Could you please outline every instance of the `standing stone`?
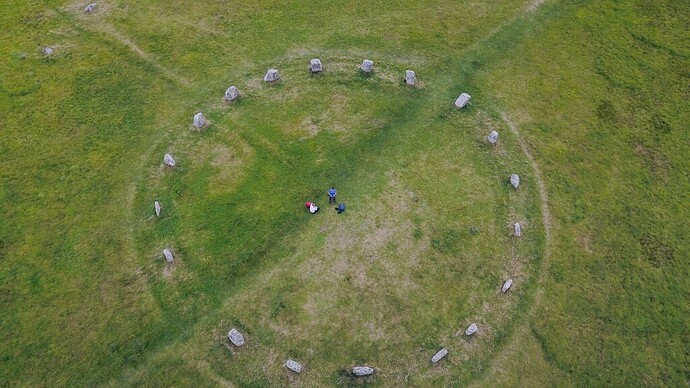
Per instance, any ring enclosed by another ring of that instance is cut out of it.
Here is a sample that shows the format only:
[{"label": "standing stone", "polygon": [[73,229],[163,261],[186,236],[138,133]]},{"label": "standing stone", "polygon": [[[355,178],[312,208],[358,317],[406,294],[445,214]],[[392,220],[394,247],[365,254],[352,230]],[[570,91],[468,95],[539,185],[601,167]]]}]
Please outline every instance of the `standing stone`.
[{"label": "standing stone", "polygon": [[471,96],[470,95],[466,93],[462,93],[456,100],[454,104],[458,108],[462,108],[466,106],[469,102],[471,98]]},{"label": "standing stone", "polygon": [[443,348],[434,355],[431,360],[433,362],[431,363],[436,363],[446,356],[448,354],[448,350],[447,348]]},{"label": "standing stone", "polygon": [[206,123],[205,117],[204,116],[202,112],[198,112],[193,118],[193,124],[196,128],[201,129]]},{"label": "standing stone", "polygon": [[514,236],[517,237],[521,237],[521,227],[520,223],[515,223],[514,226]]},{"label": "standing stone", "polygon": [[373,69],[373,61],[366,59],[364,59],[360,67],[361,70],[366,73],[370,73]]},{"label": "standing stone", "polygon": [[478,331],[478,327],[475,322],[466,329],[465,334],[468,336],[470,336],[474,334]]},{"label": "standing stone", "polygon": [[302,366],[297,362],[293,360],[289,359],[283,364],[289,369],[295,372],[296,373],[301,373]]},{"label": "standing stone", "polygon": [[163,253],[165,258],[168,263],[172,263],[174,259],[173,256],[172,252],[169,248],[165,248],[163,251]]},{"label": "standing stone", "polygon": [[239,331],[234,328],[232,328],[228,333],[228,337],[231,343],[236,346],[242,346],[245,342],[244,338],[243,337]]},{"label": "standing stone", "polygon": [[272,69],[269,69],[264,77],[264,81],[267,82],[275,82],[281,79],[277,69],[270,68]]},{"label": "standing stone", "polygon": [[317,73],[322,72],[322,64],[320,60],[321,59],[315,58],[313,59],[311,59],[309,68],[312,73]]},{"label": "standing stone", "polygon": [[176,163],[176,162],[172,155],[168,153],[166,153],[164,157],[164,163],[169,166],[171,167],[175,167]]},{"label": "standing stone", "polygon": [[374,369],[370,367],[366,366],[357,366],[352,368],[352,373],[356,376],[366,376],[371,375],[374,373]]},{"label": "standing stone", "polygon": [[407,85],[409,85],[414,86],[416,83],[416,75],[414,71],[410,70],[406,70],[405,81]]},{"label": "standing stone", "polygon": [[520,181],[520,177],[516,174],[512,174],[510,177],[510,182],[512,186],[516,189],[519,187]]},{"label": "standing stone", "polygon": [[51,47],[48,46],[44,47],[42,51],[45,56],[50,56],[54,53],[54,49]]},{"label": "standing stone", "polygon": [[487,138],[488,142],[492,144],[496,144],[498,140],[498,136],[499,136],[498,132],[494,130],[489,134]]},{"label": "standing stone", "polygon": [[91,3],[85,7],[84,12],[90,13],[94,12],[97,4],[95,3]]},{"label": "standing stone", "polygon": [[161,210],[161,206],[159,202],[160,201],[154,201],[155,216],[160,217]]},{"label": "standing stone", "polygon": [[224,100],[227,101],[233,101],[239,97],[240,95],[238,88],[235,86],[230,86],[226,91],[224,96]]},{"label": "standing stone", "polygon": [[501,290],[502,293],[505,293],[511,288],[513,281],[511,278],[508,278],[504,283]]}]

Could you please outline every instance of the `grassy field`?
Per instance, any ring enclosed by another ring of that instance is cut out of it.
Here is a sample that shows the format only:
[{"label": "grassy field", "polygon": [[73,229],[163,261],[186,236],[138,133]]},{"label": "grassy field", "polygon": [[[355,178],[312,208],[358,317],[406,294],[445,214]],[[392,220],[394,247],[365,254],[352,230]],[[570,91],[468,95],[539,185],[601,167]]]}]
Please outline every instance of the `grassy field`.
[{"label": "grassy field", "polygon": [[[212,386],[463,385],[686,385],[690,383],[689,228],[683,224],[690,216],[688,102],[690,5],[675,1],[539,1],[357,3],[321,2],[318,7],[297,2],[227,4],[209,1],[133,2],[101,1],[92,15],[81,12],[86,4],[54,0],[0,4],[0,154],[5,162],[0,179],[0,385]],[[327,204],[326,188],[336,186],[348,211],[339,215]],[[364,364],[378,368],[373,378],[353,378],[347,369]],[[233,349],[225,335],[232,326],[244,333],[247,345]],[[230,84],[238,86],[244,97],[231,105],[220,100]],[[260,79],[270,66],[281,71],[281,83],[267,86]],[[191,129],[192,116],[202,110],[211,124],[201,132]],[[461,91],[474,96],[469,107],[458,111],[451,103]],[[281,366],[288,357],[303,363],[304,373],[296,376]],[[412,89],[402,82],[405,69],[416,70],[420,85]],[[306,67],[314,56],[324,61],[324,74],[311,75]],[[367,77],[356,69],[364,58],[375,60],[375,72]],[[161,163],[165,152],[173,153],[179,164],[172,170]],[[430,356],[445,346],[449,357],[432,366]],[[484,139],[492,129],[500,132],[499,145],[492,147]],[[161,252],[167,246],[175,252],[175,264],[166,265]],[[323,207],[312,217],[302,205],[309,199]],[[514,172],[521,175],[522,186],[514,191],[507,179]],[[524,237],[511,237],[510,224],[522,222]],[[516,281],[508,295],[498,292],[507,276]],[[481,330],[469,339],[461,333],[475,321]],[[153,216],[154,199],[164,206],[161,218]],[[41,53],[44,45],[56,49],[48,58]]]}]

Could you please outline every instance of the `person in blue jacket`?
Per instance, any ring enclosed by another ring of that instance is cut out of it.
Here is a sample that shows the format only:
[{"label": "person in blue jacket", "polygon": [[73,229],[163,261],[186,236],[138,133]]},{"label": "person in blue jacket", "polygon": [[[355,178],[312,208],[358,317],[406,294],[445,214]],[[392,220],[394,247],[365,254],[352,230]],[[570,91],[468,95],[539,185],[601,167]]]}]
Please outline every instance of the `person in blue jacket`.
[{"label": "person in blue jacket", "polygon": [[335,188],[333,187],[331,187],[328,191],[329,203],[336,203],[336,195],[337,193]]}]

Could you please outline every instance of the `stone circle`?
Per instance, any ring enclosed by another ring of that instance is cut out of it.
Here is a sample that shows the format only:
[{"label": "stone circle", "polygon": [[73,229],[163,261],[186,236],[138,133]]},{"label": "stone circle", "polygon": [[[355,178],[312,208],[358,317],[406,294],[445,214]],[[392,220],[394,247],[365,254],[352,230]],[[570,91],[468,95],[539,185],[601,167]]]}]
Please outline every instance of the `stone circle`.
[{"label": "stone circle", "polygon": [[443,358],[448,354],[448,350],[447,348],[443,348],[434,355],[431,360],[434,364],[441,360]]},{"label": "stone circle", "polygon": [[165,248],[163,251],[163,256],[164,254],[165,259],[168,263],[172,263],[174,260],[173,254],[171,250],[169,248]]},{"label": "stone circle", "polygon": [[242,335],[237,329],[233,328],[228,332],[228,337],[231,343],[236,346],[242,346],[245,342],[245,341]]},{"label": "stone circle", "polygon": [[318,73],[322,72],[322,64],[319,58],[314,58],[312,59],[311,59],[309,68],[312,73]]},{"label": "stone circle", "polygon": [[167,166],[171,167],[175,167],[176,166],[176,162],[172,155],[168,153],[167,152],[164,156],[164,162]]},{"label": "stone circle", "polygon": [[302,367],[299,363],[293,360],[289,359],[285,362],[284,366],[290,370],[296,373],[301,373]]},{"label": "stone circle", "polygon": [[416,83],[416,75],[414,71],[410,70],[406,70],[405,81],[407,85],[414,86]]},{"label": "stone circle", "polygon": [[471,96],[470,95],[466,93],[462,93],[456,100],[454,104],[458,108],[462,108],[466,106],[469,102],[471,98]]},{"label": "stone circle", "polygon": [[373,65],[374,65],[373,61],[372,61],[368,59],[364,59],[360,67],[361,70],[366,73],[371,73],[373,69]]},{"label": "stone circle", "polygon": [[235,86],[230,86],[226,91],[224,95],[224,100],[229,102],[235,100],[240,97],[239,89]]},{"label": "stone circle", "polygon": [[264,81],[269,83],[276,82],[280,80],[280,76],[277,69],[271,68],[270,70],[269,68],[263,79]]}]

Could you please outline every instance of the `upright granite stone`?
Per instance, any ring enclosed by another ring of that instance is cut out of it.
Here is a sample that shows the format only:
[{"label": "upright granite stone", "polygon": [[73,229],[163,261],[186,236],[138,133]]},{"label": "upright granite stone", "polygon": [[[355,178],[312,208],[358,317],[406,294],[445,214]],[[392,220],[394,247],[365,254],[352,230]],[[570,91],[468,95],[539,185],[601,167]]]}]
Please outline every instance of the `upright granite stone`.
[{"label": "upright granite stone", "polygon": [[171,250],[169,248],[165,248],[163,251],[163,252],[165,259],[168,263],[172,263],[174,260],[173,254]]},{"label": "upright granite stone", "polygon": [[476,323],[473,323],[466,329],[465,334],[466,336],[470,336],[474,334],[478,331],[478,325],[477,327]]},{"label": "upright granite stone", "polygon": [[159,202],[160,201],[154,201],[154,205],[155,215],[158,217],[160,217],[161,210],[161,206]]},{"label": "upright granite stone", "polygon": [[54,49],[51,47],[48,46],[44,47],[42,51],[45,56],[50,56],[54,53]]},{"label": "upright granite stone", "polygon": [[498,140],[498,136],[499,136],[498,132],[494,130],[489,134],[487,138],[488,142],[492,144],[496,144]]},{"label": "upright granite stone", "polygon": [[245,341],[242,335],[239,331],[234,328],[232,328],[228,333],[228,337],[231,343],[236,346],[242,346],[245,342]]},{"label": "upright granite stone", "polygon": [[200,113],[195,114],[193,118],[193,125],[198,129],[199,129],[203,128],[206,123],[206,120],[202,112],[198,112]]},{"label": "upright granite stone", "polygon": [[366,73],[371,73],[373,69],[373,65],[374,65],[373,61],[366,59],[364,59],[360,67],[361,70]]},{"label": "upright granite stone", "polygon": [[272,68],[267,70],[267,72],[263,79],[264,81],[269,83],[276,82],[280,80],[280,76],[277,69]]},{"label": "upright granite stone", "polygon": [[85,7],[84,12],[89,13],[91,13],[95,11],[97,4],[95,3],[91,3]]},{"label": "upright granite stone", "polygon": [[521,224],[519,223],[515,223],[513,227],[514,228],[513,235],[516,237],[521,237]]},{"label": "upright granite stone", "polygon": [[172,155],[168,153],[166,153],[164,157],[164,162],[167,166],[171,167],[175,167],[176,166],[176,162]]},{"label": "upright granite stone", "polygon": [[238,88],[235,86],[230,86],[226,91],[224,95],[224,100],[229,102],[238,99],[240,95]]},{"label": "upright granite stone", "polygon": [[466,93],[462,93],[456,100],[454,104],[458,108],[462,108],[466,106],[469,102],[471,98],[471,96],[470,95]]},{"label": "upright granite stone", "polygon": [[356,366],[352,368],[352,373],[356,376],[366,376],[371,375],[374,373],[374,369],[370,367],[366,366]]},{"label": "upright granite stone", "polygon": [[293,360],[289,359],[284,363],[285,367],[292,371],[296,373],[301,373],[302,365],[297,362]]},{"label": "upright granite stone", "polygon": [[448,354],[448,350],[447,348],[443,348],[434,355],[431,360],[433,362],[431,363],[436,363],[446,356]]},{"label": "upright granite stone", "polygon": [[321,59],[315,58],[313,59],[311,59],[309,68],[312,73],[318,73],[322,72],[322,64],[320,60]]},{"label": "upright granite stone", "polygon": [[520,177],[516,174],[512,174],[510,177],[510,182],[512,186],[516,189],[519,187],[520,183]]},{"label": "upright granite stone", "polygon": [[405,81],[407,85],[414,86],[416,83],[416,75],[414,71],[410,70],[406,70]]},{"label": "upright granite stone", "polygon": [[513,281],[511,278],[508,278],[504,283],[501,290],[502,293],[505,293],[511,288]]}]

